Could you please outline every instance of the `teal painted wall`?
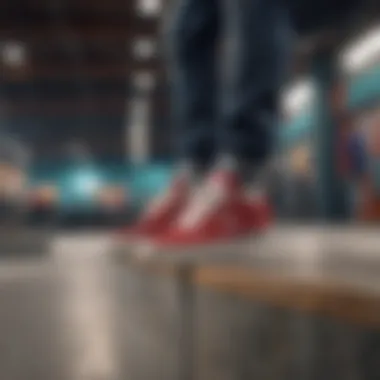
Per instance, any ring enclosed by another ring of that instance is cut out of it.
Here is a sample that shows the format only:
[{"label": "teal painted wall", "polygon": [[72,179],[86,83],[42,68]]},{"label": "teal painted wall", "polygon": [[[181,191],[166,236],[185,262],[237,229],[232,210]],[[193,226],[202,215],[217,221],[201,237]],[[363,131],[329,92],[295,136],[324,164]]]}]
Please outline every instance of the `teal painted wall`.
[{"label": "teal painted wall", "polygon": [[[355,110],[377,102],[380,104],[380,66],[371,69],[350,81],[348,88],[348,104],[350,109]],[[285,148],[293,146],[297,144],[311,133],[315,127],[313,113],[312,109],[302,113],[292,121],[282,126],[280,132],[280,145]]]},{"label": "teal painted wall", "polygon": [[[37,163],[31,168],[29,177],[31,186],[48,183],[57,186],[60,194],[60,204],[63,209],[72,207],[91,208],[96,207],[96,200],[89,195],[89,191],[78,190],[78,184],[81,180],[83,186],[91,186],[97,181],[97,186],[118,185],[124,186],[126,191],[136,203],[144,202],[147,198],[160,191],[167,183],[172,173],[172,165],[168,163],[159,163],[140,166],[129,165],[122,163],[97,163],[82,166],[71,163]],[[354,79],[349,83],[349,108],[354,109],[366,106],[371,103],[380,102],[380,67],[377,67]],[[304,140],[312,133],[314,127],[312,110],[300,115],[291,122],[283,126],[280,133],[280,146],[290,148]]]},{"label": "teal painted wall", "polygon": [[165,163],[150,164],[141,166],[137,166],[120,163],[121,164],[99,163],[88,164],[52,163],[46,164],[42,163],[36,164],[30,169],[29,176],[29,183],[31,187],[36,187],[48,184],[56,187],[59,194],[59,204],[62,210],[75,208],[88,209],[93,209],[98,204],[97,197],[98,191],[107,186],[121,186],[125,188],[125,191],[135,204],[141,203],[146,201],[146,199],[159,192],[162,188],[166,186],[172,174],[172,165]]}]

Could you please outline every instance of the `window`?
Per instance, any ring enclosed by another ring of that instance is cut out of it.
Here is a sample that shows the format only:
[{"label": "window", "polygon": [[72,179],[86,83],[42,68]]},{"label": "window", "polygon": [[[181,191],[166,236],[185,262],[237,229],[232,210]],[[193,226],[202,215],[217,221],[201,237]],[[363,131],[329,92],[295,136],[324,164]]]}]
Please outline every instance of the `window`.
[{"label": "window", "polygon": [[282,109],[286,117],[291,118],[298,115],[301,111],[308,108],[312,102],[315,89],[311,80],[307,79],[303,79],[293,84],[290,88],[286,88],[282,95]]},{"label": "window", "polygon": [[6,65],[13,68],[23,66],[26,60],[26,48],[22,43],[11,41],[12,42],[7,42],[0,46],[0,50],[1,58],[2,62]]},{"label": "window", "polygon": [[145,17],[155,17],[159,16],[162,10],[162,1],[160,0],[137,0],[137,11],[140,16]]},{"label": "window", "polygon": [[352,73],[359,72],[370,66],[374,62],[379,58],[380,54],[380,28],[378,25],[372,29],[368,30],[365,34],[361,36],[341,53],[340,57],[341,65],[347,72]]}]

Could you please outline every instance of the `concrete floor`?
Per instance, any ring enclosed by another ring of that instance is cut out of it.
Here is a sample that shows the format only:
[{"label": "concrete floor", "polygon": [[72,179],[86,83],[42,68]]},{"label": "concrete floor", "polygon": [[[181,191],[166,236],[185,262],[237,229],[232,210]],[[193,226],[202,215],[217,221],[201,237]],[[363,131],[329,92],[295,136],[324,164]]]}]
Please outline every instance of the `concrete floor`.
[{"label": "concrete floor", "polygon": [[[178,354],[176,317],[177,309],[175,287],[164,280],[159,283],[146,275],[137,275],[127,269],[117,265],[107,253],[110,243],[105,235],[79,235],[61,236],[55,240],[52,251],[47,255],[22,260],[2,259],[0,263],[0,379],[9,380],[161,380],[178,379],[177,368],[166,363],[175,363]],[[213,312],[218,309],[225,318],[225,301],[221,301],[220,308],[206,306],[203,320],[210,321],[201,333],[205,340],[216,327]],[[204,356],[215,361],[215,371],[219,371],[218,379],[236,379],[235,375],[222,377],[220,370],[228,359],[210,358],[207,342],[203,342]],[[367,257],[374,257],[374,244],[367,242]],[[213,340],[227,332],[224,321]],[[309,248],[314,244],[310,236],[302,243]],[[207,306],[216,301],[206,297],[203,303]],[[358,237],[352,237],[353,241],[359,244]],[[204,379],[216,378],[205,374]],[[239,305],[244,311],[249,306]],[[235,304],[231,311],[238,309]],[[231,337],[225,337],[226,342]],[[236,316],[231,317],[231,322]]]},{"label": "concrete floor", "polygon": [[[104,237],[76,237],[58,238],[51,254],[28,260],[18,260],[4,259],[0,263],[0,379],[25,380],[70,380],[120,379],[117,367],[114,338],[117,313],[114,308],[123,306],[115,291],[117,268],[112,266],[105,255],[107,243]],[[124,332],[119,328],[117,333],[119,337]]]}]

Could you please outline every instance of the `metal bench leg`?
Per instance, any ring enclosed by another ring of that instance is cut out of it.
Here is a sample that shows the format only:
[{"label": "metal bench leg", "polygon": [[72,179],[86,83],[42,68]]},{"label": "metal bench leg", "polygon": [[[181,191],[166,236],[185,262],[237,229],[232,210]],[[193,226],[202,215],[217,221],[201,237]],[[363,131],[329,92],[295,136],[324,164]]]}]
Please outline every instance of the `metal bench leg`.
[{"label": "metal bench leg", "polygon": [[337,149],[345,149],[342,145],[342,128],[347,127],[342,119],[345,102],[345,89],[342,84],[343,83],[338,77],[338,70],[334,51],[325,50],[316,54],[313,64],[313,74],[316,86],[316,108],[315,131],[317,139],[316,151],[317,165],[317,179],[319,194],[319,208],[321,212],[321,217],[324,221],[331,222],[335,222],[347,220],[350,214],[347,195],[349,195],[340,171],[338,159],[339,155]]},{"label": "metal bench leg", "polygon": [[179,351],[178,374],[178,380],[195,380],[195,338],[196,334],[195,321],[195,288],[192,282],[193,270],[194,269],[192,265],[184,265],[179,269],[178,282],[178,294],[179,316]]}]

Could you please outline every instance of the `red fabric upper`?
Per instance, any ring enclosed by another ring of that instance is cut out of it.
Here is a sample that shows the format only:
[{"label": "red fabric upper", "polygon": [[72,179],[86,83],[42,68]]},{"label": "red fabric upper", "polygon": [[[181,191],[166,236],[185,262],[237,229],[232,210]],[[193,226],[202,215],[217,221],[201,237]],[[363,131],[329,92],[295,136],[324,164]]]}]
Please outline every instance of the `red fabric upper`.
[{"label": "red fabric upper", "polygon": [[[200,208],[196,200],[187,207],[191,209],[183,212],[185,213],[195,213],[193,220],[189,217],[183,214],[178,220],[167,232],[157,236],[155,242],[161,245],[173,245],[180,246],[205,244],[226,241],[253,233],[259,231],[268,227],[272,220],[272,210],[268,201],[262,198],[257,200],[249,199],[245,194],[241,185],[234,174],[223,172],[218,172],[209,179],[209,185],[212,190],[210,194],[215,194],[215,198],[203,200],[207,203]],[[204,213],[200,212],[197,220],[196,210],[198,207],[202,210],[203,206]],[[198,202],[203,202],[200,198]]]},{"label": "red fabric upper", "polygon": [[165,194],[162,195],[160,200],[154,199],[148,206],[142,216],[134,226],[122,230],[122,234],[135,237],[150,237],[165,231],[173,222],[175,220],[185,204],[187,200],[189,192],[189,183],[183,179],[175,179]]}]

